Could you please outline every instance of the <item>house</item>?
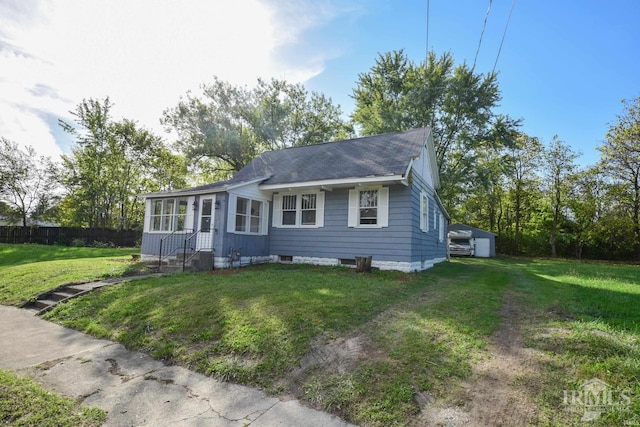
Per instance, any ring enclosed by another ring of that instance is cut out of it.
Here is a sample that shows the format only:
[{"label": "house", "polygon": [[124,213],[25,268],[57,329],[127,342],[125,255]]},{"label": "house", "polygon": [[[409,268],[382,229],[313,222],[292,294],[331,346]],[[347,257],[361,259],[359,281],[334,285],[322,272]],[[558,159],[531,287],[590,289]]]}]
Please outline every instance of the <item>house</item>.
[{"label": "house", "polygon": [[142,260],[154,262],[173,257],[186,258],[199,253],[198,258],[212,260],[201,264],[200,268],[218,268],[264,262],[308,263],[326,265],[353,265],[357,256],[372,256],[372,267],[409,272],[424,270],[447,258],[446,228],[448,216],[436,192],[440,184],[431,128],[420,128],[407,131],[265,152],[241,170],[230,180],[182,190],[144,194],[146,209],[141,250]]},{"label": "house", "polygon": [[479,257],[496,257],[495,246],[495,242],[496,234],[463,224],[452,224],[448,226],[448,236],[450,252],[451,255],[463,255]]}]

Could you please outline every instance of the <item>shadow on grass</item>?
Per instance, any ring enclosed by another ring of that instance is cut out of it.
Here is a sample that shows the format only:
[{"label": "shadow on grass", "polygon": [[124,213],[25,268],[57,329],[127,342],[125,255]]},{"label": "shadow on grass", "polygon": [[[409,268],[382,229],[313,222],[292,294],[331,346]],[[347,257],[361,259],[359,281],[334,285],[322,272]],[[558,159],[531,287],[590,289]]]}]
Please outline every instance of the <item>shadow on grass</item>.
[{"label": "shadow on grass", "polygon": [[28,244],[0,244],[0,267],[41,262],[47,261],[73,259],[109,257],[119,257],[128,256],[135,253],[139,253],[139,249],[133,248],[101,248],[79,247],[70,247],[64,246]]},{"label": "shadow on grass", "polygon": [[[572,380],[570,368],[575,361],[587,367],[577,374],[597,376],[616,385],[624,382],[606,373],[608,366],[618,369],[626,362],[624,376],[639,378],[640,373],[631,358],[640,358],[636,348],[625,358],[625,339],[637,339],[640,296],[625,284],[603,282],[579,284],[566,282],[568,276],[580,283],[592,274],[580,264],[520,259],[462,260],[438,265],[425,273],[411,274],[378,271],[366,276],[344,268],[271,265],[205,274],[185,274],[149,279],[113,286],[61,306],[48,315],[66,325],[121,342],[131,348],[144,350],[159,358],[180,363],[222,379],[261,386],[279,393],[283,378],[298,367],[318,338],[324,342],[351,334],[364,334],[375,351],[345,372],[311,372],[302,385],[306,398],[319,407],[345,415],[356,422],[379,426],[406,422],[418,409],[413,396],[425,390],[436,396],[447,391],[453,382],[468,375],[476,357],[482,354],[491,334],[501,322],[499,312],[505,290],[517,291],[531,316],[532,330],[541,330],[557,324],[570,328],[569,333],[532,338],[532,345],[551,355],[540,394],[546,405],[556,411],[563,388]],[[599,270],[604,276],[628,278],[628,270]],[[580,333],[579,325],[593,325]]]}]

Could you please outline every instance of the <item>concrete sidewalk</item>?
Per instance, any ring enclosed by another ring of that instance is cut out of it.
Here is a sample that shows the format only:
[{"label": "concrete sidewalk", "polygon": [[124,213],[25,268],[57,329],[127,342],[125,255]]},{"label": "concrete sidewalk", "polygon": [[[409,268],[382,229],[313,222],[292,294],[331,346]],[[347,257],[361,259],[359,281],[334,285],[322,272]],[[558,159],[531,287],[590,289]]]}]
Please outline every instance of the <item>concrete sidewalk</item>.
[{"label": "concrete sidewalk", "polygon": [[252,388],[218,381],[181,367],[166,365],[144,354],[127,350],[122,345],[106,340],[100,340],[46,321],[27,311],[0,305],[0,368],[16,371],[34,379],[48,389],[78,399],[85,405],[98,407],[108,412],[106,426],[275,426],[348,426],[349,424],[334,416],[302,406],[297,400],[283,401]]}]

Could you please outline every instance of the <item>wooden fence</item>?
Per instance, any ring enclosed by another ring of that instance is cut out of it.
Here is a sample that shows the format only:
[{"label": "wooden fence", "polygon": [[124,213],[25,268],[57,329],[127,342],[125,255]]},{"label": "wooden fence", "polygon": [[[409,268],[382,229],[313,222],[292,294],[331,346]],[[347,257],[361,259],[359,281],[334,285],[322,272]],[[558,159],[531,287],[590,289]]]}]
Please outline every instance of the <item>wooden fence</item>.
[{"label": "wooden fence", "polygon": [[51,227],[31,227],[9,226],[0,226],[0,243],[29,243],[49,245],[64,245],[68,246],[75,245],[80,246],[83,241],[85,245],[90,246],[97,242],[101,244],[110,244],[121,247],[134,247],[139,246],[142,232],[135,230],[119,230],[91,228]]}]

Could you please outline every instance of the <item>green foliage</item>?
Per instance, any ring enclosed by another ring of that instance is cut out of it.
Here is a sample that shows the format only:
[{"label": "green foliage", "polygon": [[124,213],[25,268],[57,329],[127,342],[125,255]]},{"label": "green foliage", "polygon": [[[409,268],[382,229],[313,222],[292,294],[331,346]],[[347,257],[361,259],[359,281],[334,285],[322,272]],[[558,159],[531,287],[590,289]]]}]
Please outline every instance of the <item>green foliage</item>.
[{"label": "green foliage", "polygon": [[178,147],[191,161],[196,162],[204,170],[213,169],[212,175],[224,177],[239,170],[263,151],[295,146],[314,144],[349,137],[353,132],[342,118],[340,107],[333,104],[331,100],[316,92],[309,93],[301,84],[290,84],[284,81],[274,79],[268,82],[258,79],[256,87],[250,90],[215,78],[213,84],[203,84],[201,97],[188,93],[177,106],[164,111],[162,121],[168,128],[176,131],[179,136]]},{"label": "green foliage", "polygon": [[543,151],[543,155],[545,175],[545,187],[550,206],[552,220],[549,241],[552,257],[558,257],[557,245],[562,238],[561,220],[563,220],[572,187],[570,179],[576,168],[574,161],[579,155],[559,139],[556,134],[548,147]]},{"label": "green foliage", "polygon": [[100,409],[82,407],[72,399],[47,391],[33,381],[0,369],[0,424],[15,426],[84,427],[101,426],[106,419],[106,413]]},{"label": "green foliage", "polygon": [[0,136],[0,202],[3,206],[2,213],[15,223],[26,227],[28,219],[44,219],[46,212],[56,200],[52,194],[57,186],[56,179],[56,167],[49,157],[38,156],[33,147],[20,148],[16,143]]},{"label": "green foliage", "polygon": [[637,260],[640,260],[640,97],[633,100],[623,101],[624,111],[611,126],[607,134],[607,139],[599,149],[601,153],[601,161],[604,173],[611,177],[617,186],[617,195],[621,210],[631,217],[633,234],[633,251]]},{"label": "green foliage", "polygon": [[104,101],[84,100],[72,113],[76,119],[77,128],[68,123],[60,122],[64,130],[76,138],[76,143],[70,155],[64,155],[61,180],[68,193],[59,205],[59,222],[66,226],[106,227],[120,229],[138,229],[142,227],[145,206],[137,194],[185,187],[186,164],[184,159],[170,152],[158,137],[139,127],[135,122],[125,119],[119,122],[113,121],[110,111],[113,105],[107,97]]},{"label": "green foliage", "polygon": [[438,57],[431,51],[425,64],[413,64],[404,52],[400,50],[380,55],[369,72],[359,74],[353,94],[356,105],[352,118],[365,135],[377,134],[431,125],[434,135],[437,161],[440,170],[442,186],[441,196],[448,210],[456,207],[456,201],[466,194],[465,186],[473,181],[480,170],[477,160],[484,152],[511,144],[515,136],[514,132],[518,122],[494,112],[500,99],[496,74],[478,75],[466,63],[456,66],[450,52]]}]

